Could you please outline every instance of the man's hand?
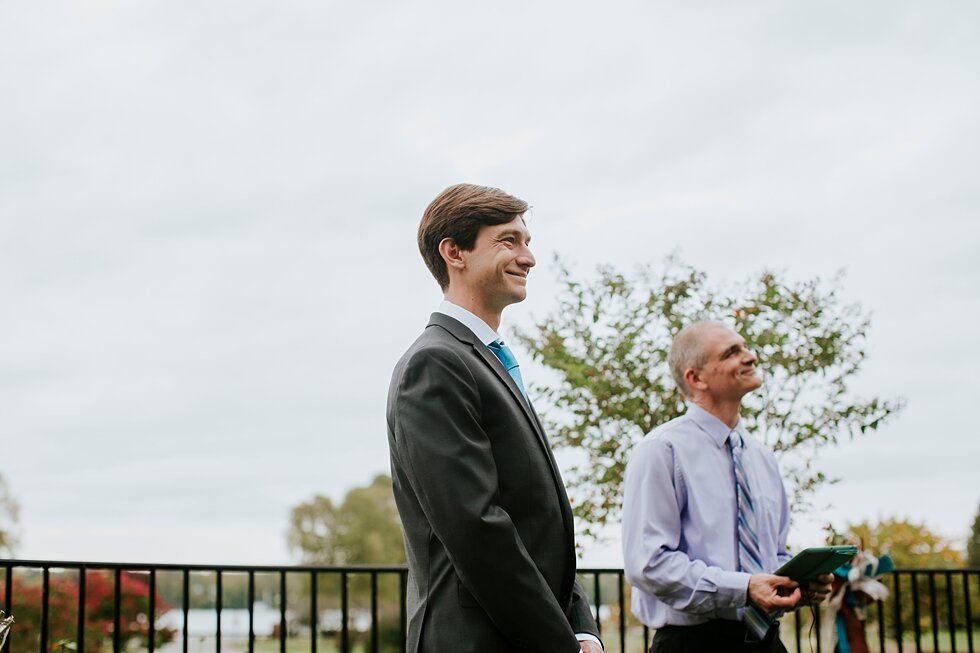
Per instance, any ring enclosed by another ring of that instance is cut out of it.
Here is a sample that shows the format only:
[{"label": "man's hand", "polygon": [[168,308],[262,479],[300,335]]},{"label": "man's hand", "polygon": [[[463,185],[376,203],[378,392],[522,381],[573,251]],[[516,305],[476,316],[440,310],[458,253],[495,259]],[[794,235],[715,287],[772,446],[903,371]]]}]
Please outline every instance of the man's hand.
[{"label": "man's hand", "polygon": [[801,593],[798,583],[787,577],[759,573],[752,575],[749,580],[748,589],[748,600],[756,606],[769,614],[779,610],[791,609],[800,601]]},{"label": "man's hand", "polygon": [[807,605],[815,605],[821,603],[831,593],[833,580],[833,574],[823,574],[809,581],[806,588],[802,592],[802,596],[801,603]]},{"label": "man's hand", "polygon": [[582,649],[583,653],[603,653],[602,647],[598,644],[590,640],[579,640],[579,643]]}]

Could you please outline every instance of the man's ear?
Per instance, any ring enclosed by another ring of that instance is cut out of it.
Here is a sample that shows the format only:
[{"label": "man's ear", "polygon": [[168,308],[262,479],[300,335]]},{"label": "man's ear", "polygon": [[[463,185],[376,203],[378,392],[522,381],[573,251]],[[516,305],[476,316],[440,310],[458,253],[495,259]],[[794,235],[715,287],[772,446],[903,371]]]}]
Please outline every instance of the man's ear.
[{"label": "man's ear", "polygon": [[703,390],[705,386],[700,377],[699,371],[694,368],[687,368],[684,373],[683,378],[688,389],[693,391],[695,389]]},{"label": "man's ear", "polygon": [[465,266],[465,261],[463,257],[463,252],[456,242],[453,238],[448,237],[439,242],[439,252],[446,264],[447,268],[453,268],[461,271]]}]

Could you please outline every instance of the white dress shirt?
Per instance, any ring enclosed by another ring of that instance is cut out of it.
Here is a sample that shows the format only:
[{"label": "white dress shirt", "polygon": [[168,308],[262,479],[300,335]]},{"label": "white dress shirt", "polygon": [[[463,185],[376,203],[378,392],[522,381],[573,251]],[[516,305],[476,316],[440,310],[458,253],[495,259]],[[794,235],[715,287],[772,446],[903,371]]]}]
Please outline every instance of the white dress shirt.
[{"label": "white dress shirt", "polygon": [[500,339],[500,336],[480,318],[467,310],[447,300],[443,300],[436,311],[455,319],[471,330],[483,344],[488,345],[494,341]]}]

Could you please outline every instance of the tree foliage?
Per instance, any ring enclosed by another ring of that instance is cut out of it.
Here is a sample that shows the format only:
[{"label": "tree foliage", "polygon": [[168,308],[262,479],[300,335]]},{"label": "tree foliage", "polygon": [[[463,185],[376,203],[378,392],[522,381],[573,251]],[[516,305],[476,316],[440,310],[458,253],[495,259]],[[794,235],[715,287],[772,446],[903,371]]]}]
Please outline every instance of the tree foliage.
[{"label": "tree foliage", "polygon": [[10,492],[5,480],[0,474],[0,553],[13,555],[17,542],[17,527],[19,512],[19,504]]},{"label": "tree foliage", "polygon": [[334,504],[330,498],[319,495],[292,508],[288,538],[289,548],[299,553],[304,564],[339,565],[362,564],[401,564],[406,561],[400,523],[393,497],[391,478],[386,475],[378,475],[368,486],[351,489],[339,506]]},{"label": "tree foliage", "polygon": [[586,461],[568,470],[568,482],[582,534],[594,537],[605,522],[617,519],[621,508],[623,475],[629,451],[647,432],[685,412],[683,399],[671,380],[666,361],[672,337],[685,325],[705,318],[726,322],[738,331],[758,356],[766,381],[761,391],[745,397],[742,414],[748,428],[776,452],[787,478],[792,502],[799,508],[817,487],[830,480],[812,464],[818,448],[878,428],[901,408],[904,401],[878,398],[858,399],[849,392],[849,383],[864,361],[869,318],[859,305],[841,303],[841,275],[826,283],[818,278],[794,283],[768,270],[731,289],[709,284],[705,274],[671,256],[661,275],[644,266],[630,277],[608,266],[599,267],[595,278],[578,280],[559,259],[558,307],[529,331],[519,330],[514,334],[534,358],[558,374],[557,383],[533,388],[545,399],[547,421],[556,447],[580,451]]},{"label": "tree foliage", "polygon": [[923,524],[908,520],[893,518],[882,519],[876,523],[865,521],[855,524],[849,524],[843,537],[836,533],[832,539],[832,543],[846,541],[858,544],[876,556],[884,554],[890,555],[896,567],[909,569],[918,568],[961,568],[965,562],[963,554],[950,539],[933,532]]},{"label": "tree foliage", "polygon": [[[405,563],[405,553],[400,522],[394,501],[391,477],[378,474],[368,486],[352,488],[338,506],[328,497],[318,495],[294,507],[291,512],[288,542],[291,549],[299,554],[304,564],[337,566],[354,565],[393,565]],[[381,623],[378,632],[381,650],[398,650],[398,643],[403,640],[399,628],[399,584],[390,582],[393,578],[379,578],[377,593]],[[337,608],[340,595],[340,578],[327,576],[321,579],[319,586],[321,608]],[[350,579],[349,590],[352,603],[364,605],[370,601],[372,588],[368,574],[355,574]],[[308,600],[294,600],[300,622],[309,623]],[[291,583],[290,588],[306,598],[312,590],[304,577],[299,583]],[[352,632],[352,645],[366,649],[369,644],[366,633]]]},{"label": "tree foliage", "polygon": [[[866,521],[849,525],[842,534],[830,530],[829,544],[851,543],[859,545],[877,557],[888,553],[898,569],[961,569],[965,561],[963,553],[955,546],[953,541],[932,531],[922,523],[892,517],[873,523]],[[934,627],[931,615],[935,609],[938,624],[946,624],[951,617],[960,625],[965,617],[964,587],[960,577],[939,575],[934,577],[935,597],[931,594],[929,577],[919,574],[911,578],[905,574],[901,580],[902,587],[897,598],[902,622],[907,626],[916,623],[916,613],[920,629],[927,631]],[[895,616],[893,610],[887,610],[884,616],[886,632],[892,632]],[[896,576],[892,574],[881,578],[895,593]],[[918,605],[911,587],[911,581],[917,584]],[[977,606],[972,606],[973,620],[980,612]],[[952,604],[954,613],[948,614]]]},{"label": "tree foliage", "polygon": [[[50,578],[48,604],[48,640],[52,650],[59,648],[77,649],[77,618],[80,593],[77,573],[53,572]],[[11,609],[15,622],[10,634],[9,651],[37,651],[39,647],[42,618],[42,583],[38,573],[26,578],[16,577],[12,581]],[[91,572],[86,573],[84,643],[86,650],[101,651],[113,635],[115,583],[108,572]],[[128,649],[131,643],[146,646],[149,635],[149,588],[146,574],[123,572],[120,576],[120,637],[123,649]],[[173,639],[174,633],[168,630],[157,630],[154,634],[156,644],[160,645]],[[157,593],[155,601],[155,612],[157,619],[170,608]],[[0,584],[0,605],[6,600],[4,584]]]}]

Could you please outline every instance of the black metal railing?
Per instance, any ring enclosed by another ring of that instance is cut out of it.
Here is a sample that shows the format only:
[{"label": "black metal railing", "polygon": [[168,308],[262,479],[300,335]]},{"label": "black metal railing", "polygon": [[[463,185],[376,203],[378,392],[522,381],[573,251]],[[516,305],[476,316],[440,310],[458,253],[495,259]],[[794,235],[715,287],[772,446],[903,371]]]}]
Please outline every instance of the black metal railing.
[{"label": "black metal railing", "polygon": [[[238,652],[387,653],[405,650],[407,571],[402,567],[344,567],[144,564],[20,560],[1,560],[0,608],[17,620],[1,653],[68,651],[96,653],[142,650],[152,653]],[[980,629],[980,569],[900,569],[882,579],[890,590],[890,598],[867,606],[866,632],[872,652],[974,652]],[[620,568],[581,568],[580,578],[591,599],[607,653],[645,653],[654,633],[634,619],[629,609],[630,591]],[[798,611],[783,618],[782,639],[790,651],[832,652],[832,644],[821,635],[819,609]]]}]

